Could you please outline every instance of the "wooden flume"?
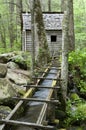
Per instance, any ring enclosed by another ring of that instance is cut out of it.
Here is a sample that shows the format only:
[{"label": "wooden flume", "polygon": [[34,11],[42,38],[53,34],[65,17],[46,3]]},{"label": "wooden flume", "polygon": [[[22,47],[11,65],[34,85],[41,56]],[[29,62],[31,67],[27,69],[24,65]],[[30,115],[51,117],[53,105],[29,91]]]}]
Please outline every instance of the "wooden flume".
[{"label": "wooden flume", "polygon": [[[3,123],[1,127],[0,126],[0,130],[4,130],[5,124],[18,125],[25,125],[29,126],[33,128],[37,128],[46,129],[46,130],[48,129],[52,129],[54,130],[54,127],[52,126],[44,126],[42,125],[44,117],[45,116],[48,104],[49,103],[55,103],[53,104],[58,103],[60,102],[57,100],[51,100],[52,95],[54,90],[60,88],[57,86],[55,87],[56,84],[58,79],[61,80],[57,77],[59,77],[57,74],[56,78],[50,78],[50,80],[53,80],[52,85],[49,87],[45,86],[47,87],[40,86],[39,84],[42,78],[43,79],[47,79],[44,77],[46,73],[47,73],[50,68],[49,66],[48,69],[47,67],[43,74],[40,78],[36,78],[38,79],[36,85],[28,85],[30,88],[23,97],[24,98],[20,98],[16,97],[15,99],[19,100],[19,101],[12,111],[11,112],[7,117],[6,119],[2,120],[0,120],[1,123]],[[13,116],[23,103],[25,101],[31,101],[42,102],[44,103],[41,111],[37,121],[36,123],[32,123],[32,124],[28,122],[20,122],[12,120],[11,120]],[[34,93],[36,88],[42,88],[42,87],[46,89],[49,89],[49,94],[46,99],[42,100],[44,99],[39,99],[29,98],[32,97],[33,93]],[[26,87],[28,86],[23,86]]]}]

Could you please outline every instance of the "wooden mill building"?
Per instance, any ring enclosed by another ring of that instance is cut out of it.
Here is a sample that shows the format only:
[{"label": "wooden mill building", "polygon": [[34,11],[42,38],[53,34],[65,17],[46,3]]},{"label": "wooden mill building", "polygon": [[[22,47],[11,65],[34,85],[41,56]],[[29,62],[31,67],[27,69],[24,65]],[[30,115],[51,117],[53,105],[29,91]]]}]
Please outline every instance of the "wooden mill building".
[{"label": "wooden mill building", "polygon": [[[44,27],[45,25],[46,34],[49,48],[51,56],[53,55],[56,56],[59,54],[60,54],[62,46],[62,27],[63,13],[51,12],[46,13],[48,12],[44,13],[43,12]],[[31,35],[31,14],[29,13],[24,13],[22,14],[23,18],[23,29],[22,42],[23,40],[22,47],[23,51],[27,51],[31,52],[32,48],[31,50],[32,47],[31,42],[32,44]],[[36,34],[37,34],[36,29],[36,23],[35,25],[35,54],[36,56],[39,48],[38,41]]]}]

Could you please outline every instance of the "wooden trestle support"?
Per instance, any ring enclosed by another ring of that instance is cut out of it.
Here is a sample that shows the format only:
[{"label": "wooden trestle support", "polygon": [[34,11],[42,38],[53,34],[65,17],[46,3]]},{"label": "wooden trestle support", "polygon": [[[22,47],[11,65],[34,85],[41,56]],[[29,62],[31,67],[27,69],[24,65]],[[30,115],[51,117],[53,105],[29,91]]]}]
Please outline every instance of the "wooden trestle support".
[{"label": "wooden trestle support", "polygon": [[[44,77],[46,73],[48,73],[49,68],[50,70],[50,66],[46,68],[41,77],[37,78],[38,79],[36,85],[27,85],[27,86],[25,85],[24,87],[28,87],[28,91],[26,93],[23,97],[24,98],[20,98],[14,97],[13,100],[19,100],[19,101],[12,111],[11,112],[6,118],[7,119],[4,119],[0,120],[0,123],[3,125],[0,125],[0,130],[4,130],[6,124],[13,125],[24,125],[32,128],[32,130],[36,129],[34,128],[42,129],[51,130],[49,129],[55,130],[55,127],[53,126],[48,125],[44,125],[43,123],[44,119],[45,121],[46,115],[48,104],[57,104],[60,102],[56,99],[57,100],[51,99],[51,98],[53,94],[53,92],[59,88],[59,86],[56,86],[57,82],[58,81],[62,80],[59,78],[59,74],[58,72],[55,78],[48,78],[46,79],[52,80],[52,82],[51,86],[47,87],[48,86],[44,87],[43,87],[40,85],[39,84],[41,80],[42,78],[42,80],[46,78],[45,77]],[[12,118],[18,110],[23,103],[24,102],[26,101],[31,101],[44,102],[39,116],[37,121],[36,122],[36,123],[25,122],[15,121],[17,120],[12,120]],[[49,93],[46,99],[45,100],[41,99],[37,99],[31,98],[33,94],[37,88],[45,88],[49,89]],[[60,70],[59,68],[58,70]]]}]

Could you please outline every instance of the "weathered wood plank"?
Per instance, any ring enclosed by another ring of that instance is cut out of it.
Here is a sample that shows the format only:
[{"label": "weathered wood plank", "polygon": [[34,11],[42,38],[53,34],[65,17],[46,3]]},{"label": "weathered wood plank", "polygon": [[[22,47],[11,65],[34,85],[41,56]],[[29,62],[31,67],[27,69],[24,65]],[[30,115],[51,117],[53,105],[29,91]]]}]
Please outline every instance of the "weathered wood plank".
[{"label": "weathered wood plank", "polygon": [[12,99],[25,101],[28,101],[41,102],[49,103],[56,104],[60,102],[57,100],[50,100],[46,99],[48,100],[44,99],[32,98],[25,98],[13,97]]},{"label": "weathered wood plank", "polygon": [[13,120],[8,120],[2,119],[1,121],[0,119],[0,123],[3,123],[11,125],[17,125],[21,126],[21,125],[30,127],[34,128],[38,128],[48,130],[54,130],[55,127],[51,126],[46,126],[34,123],[24,122],[17,121]]},{"label": "weathered wood plank", "polygon": [[47,86],[35,85],[26,85],[22,87],[33,88],[41,88],[45,89],[43,88],[50,89],[59,89],[61,87],[59,86],[51,87],[53,86]]},{"label": "weathered wood plank", "polygon": [[60,78],[52,78],[40,77],[33,77],[33,79],[41,79],[45,80],[43,79],[48,80],[53,80],[62,81],[62,79]]}]

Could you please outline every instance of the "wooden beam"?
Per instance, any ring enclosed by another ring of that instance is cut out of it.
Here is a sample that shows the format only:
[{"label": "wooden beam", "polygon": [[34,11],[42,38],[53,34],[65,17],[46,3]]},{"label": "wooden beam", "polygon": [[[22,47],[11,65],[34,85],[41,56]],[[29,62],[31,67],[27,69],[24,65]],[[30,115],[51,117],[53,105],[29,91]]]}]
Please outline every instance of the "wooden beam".
[{"label": "wooden beam", "polygon": [[49,103],[56,104],[60,102],[57,100],[50,100],[46,99],[48,100],[44,99],[32,98],[25,98],[13,97],[12,99],[20,100],[27,101],[42,102],[47,103]]},{"label": "wooden beam", "polygon": [[[51,66],[52,67],[48,70],[61,70],[61,66],[55,66],[57,67]],[[43,69],[46,69],[46,67],[43,67]]]},{"label": "wooden beam", "polygon": [[45,80],[43,79],[48,80],[57,80],[62,81],[62,79],[60,78],[52,78],[40,77],[31,77],[34,79],[41,79]]},{"label": "wooden beam", "polygon": [[43,71],[39,72],[40,73],[45,73],[52,74],[56,74],[58,73],[51,72],[47,73],[49,72],[41,72]]},{"label": "wooden beam", "polygon": [[51,70],[61,70],[61,66],[56,66],[58,67],[52,67]]},{"label": "wooden beam", "polygon": [[50,86],[46,86],[36,85],[25,85],[22,87],[31,88],[41,88],[45,89],[43,88],[48,89],[59,89],[61,87],[59,86],[54,87]]},{"label": "wooden beam", "polygon": [[50,125],[46,126],[34,123],[24,122],[14,120],[10,120],[2,119],[1,121],[0,119],[0,123],[2,123],[12,125],[17,125],[22,126],[20,125],[24,126],[28,126],[29,127],[42,129],[49,130],[54,130],[56,128],[53,126],[48,126]]}]

